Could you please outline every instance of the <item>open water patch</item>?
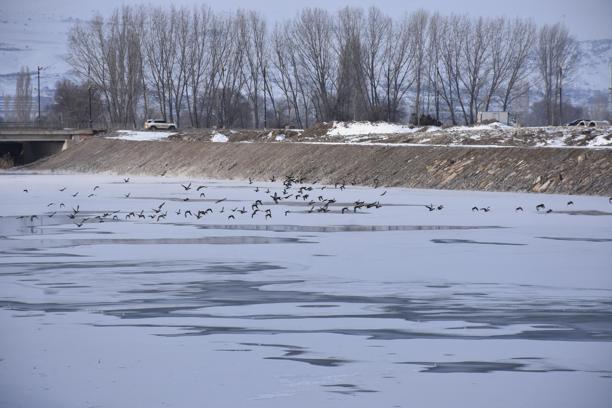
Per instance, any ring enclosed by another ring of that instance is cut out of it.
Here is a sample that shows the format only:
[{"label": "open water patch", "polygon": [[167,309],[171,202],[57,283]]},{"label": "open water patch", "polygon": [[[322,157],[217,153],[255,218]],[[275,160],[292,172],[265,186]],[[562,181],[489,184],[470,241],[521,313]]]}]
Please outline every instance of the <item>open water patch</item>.
[{"label": "open water patch", "polygon": [[464,239],[432,239],[431,242],[441,244],[467,244],[488,245],[511,246],[524,246],[528,244],[518,243],[497,242],[491,241],[479,241]]},{"label": "open water patch", "polygon": [[535,237],[539,239],[555,240],[559,241],[580,242],[588,242],[601,243],[612,242],[612,238],[600,238],[578,237],[552,237],[543,236],[539,237]]},{"label": "open water patch", "polygon": [[575,370],[563,368],[531,368],[528,364],[513,362],[500,362],[478,361],[463,361],[459,362],[401,362],[397,364],[407,364],[423,366],[420,372],[433,373],[442,373],[446,374],[453,373],[487,373],[503,371],[504,372],[538,372],[542,373],[547,372],[571,372]]},{"label": "open water patch", "polygon": [[428,231],[451,230],[472,230],[501,229],[506,227],[496,226],[477,226],[455,225],[294,225],[272,224],[207,224],[205,225],[196,225],[197,228],[209,230],[217,229],[222,230],[268,231],[277,232],[299,232],[322,233],[351,232],[375,232],[398,231]]}]

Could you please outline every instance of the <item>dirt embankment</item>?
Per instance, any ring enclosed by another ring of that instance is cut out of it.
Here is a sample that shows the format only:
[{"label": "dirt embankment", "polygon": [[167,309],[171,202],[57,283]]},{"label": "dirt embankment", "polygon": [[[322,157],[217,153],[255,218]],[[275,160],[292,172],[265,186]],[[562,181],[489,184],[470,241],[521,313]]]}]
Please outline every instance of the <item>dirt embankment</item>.
[{"label": "dirt embankment", "polygon": [[29,165],[28,169],[87,173],[108,172],[118,174],[147,175],[161,175],[226,179],[250,177],[261,180],[288,175],[303,177],[310,182],[317,180],[322,183],[344,182],[350,184],[397,186],[421,188],[496,191],[517,191],[601,195],[612,195],[612,149],[538,148],[493,148],[414,146],[377,146],[282,143],[214,143],[175,141],[167,142],[133,142],[91,138],[58,154]]}]

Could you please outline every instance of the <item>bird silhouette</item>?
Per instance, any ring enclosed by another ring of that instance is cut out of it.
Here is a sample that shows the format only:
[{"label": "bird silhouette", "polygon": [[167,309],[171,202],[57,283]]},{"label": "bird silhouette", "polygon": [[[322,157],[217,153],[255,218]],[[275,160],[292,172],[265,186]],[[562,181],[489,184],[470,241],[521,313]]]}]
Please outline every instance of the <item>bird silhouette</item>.
[{"label": "bird silhouette", "polygon": [[228,217],[228,220],[233,219],[231,220],[235,220],[235,216],[232,214],[231,213]]},{"label": "bird silhouette", "polygon": [[184,189],[185,191],[189,191],[191,188],[192,183],[191,182],[187,185],[185,185],[181,184],[181,185]]},{"label": "bird silhouette", "polygon": [[567,206],[574,205],[574,202],[572,201],[568,201],[567,204]]},{"label": "bird silhouette", "polygon": [[62,187],[62,188],[58,190],[61,192],[62,192],[66,190],[66,187]]},{"label": "bird silhouette", "polygon": [[220,199],[215,201],[215,205],[216,204],[226,201],[227,198],[223,197],[225,198]]},{"label": "bird silhouette", "polygon": [[56,204],[52,202],[52,203],[47,204],[47,208],[48,207],[55,205]]},{"label": "bird silhouette", "polygon": [[80,192],[75,192],[77,193],[72,194],[72,197],[76,197],[79,193]]},{"label": "bird silhouette", "polygon": [[124,196],[125,198],[129,198],[131,193],[129,191],[126,195],[125,193]]},{"label": "bird silhouette", "polygon": [[49,213],[48,217],[51,218],[57,213],[55,212],[54,212],[50,214]]},{"label": "bird silhouette", "polygon": [[476,206],[474,206],[473,208],[472,206],[472,211],[474,212],[478,212],[479,210],[480,209]]},{"label": "bird silhouette", "polygon": [[432,204],[428,205],[425,205],[426,208],[431,212],[435,210],[437,208]]},{"label": "bird silhouette", "polygon": [[94,197],[95,195],[96,194],[92,193],[88,195],[88,198]]},{"label": "bird silhouette", "polygon": [[292,211],[287,210],[284,212],[285,217],[286,216]]},{"label": "bird silhouette", "polygon": [[131,178],[125,178],[123,179],[124,183],[129,183],[130,179]]},{"label": "bird silhouette", "polygon": [[542,202],[540,205],[539,203],[536,207],[536,210],[539,211],[545,208],[545,206]]},{"label": "bird silhouette", "polygon": [[480,210],[486,212],[484,213],[491,211],[490,207],[488,205],[487,207],[481,208],[480,209]]},{"label": "bird silhouette", "polygon": [[197,187],[196,191],[200,191],[202,189],[207,188],[207,186],[201,185]]},{"label": "bird silhouette", "polygon": [[524,208],[520,206],[516,208],[515,211],[516,212],[521,211],[525,211],[522,209]]},{"label": "bird silhouette", "polygon": [[93,191],[95,191],[101,187],[97,185],[95,187],[94,185]]},{"label": "bird silhouette", "polygon": [[201,198],[205,198],[205,193],[203,192],[201,193],[200,193],[199,197]]},{"label": "bird silhouette", "polygon": [[546,214],[549,214],[553,212],[553,210],[552,209],[548,209],[546,212]]},{"label": "bird silhouette", "polygon": [[23,189],[23,192],[27,193],[30,191],[27,189]]}]

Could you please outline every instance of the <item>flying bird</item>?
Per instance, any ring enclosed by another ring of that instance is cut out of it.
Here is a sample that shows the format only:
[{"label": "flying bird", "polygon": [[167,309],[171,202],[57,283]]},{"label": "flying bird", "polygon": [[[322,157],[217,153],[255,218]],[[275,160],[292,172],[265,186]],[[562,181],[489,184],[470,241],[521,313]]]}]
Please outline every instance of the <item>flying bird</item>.
[{"label": "flying bird", "polygon": [[186,191],[190,190],[191,188],[192,183],[191,182],[187,185],[185,185],[181,184],[181,185],[185,190]]}]

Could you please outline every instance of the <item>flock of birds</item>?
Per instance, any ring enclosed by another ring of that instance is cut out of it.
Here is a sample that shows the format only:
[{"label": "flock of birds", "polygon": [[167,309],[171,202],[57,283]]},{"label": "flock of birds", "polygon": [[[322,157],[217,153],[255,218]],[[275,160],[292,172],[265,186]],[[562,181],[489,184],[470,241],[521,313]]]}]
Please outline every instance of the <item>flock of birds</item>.
[{"label": "flock of birds", "polygon": [[[288,216],[291,212],[312,213],[356,213],[364,209],[378,209],[382,207],[380,201],[367,202],[359,199],[349,203],[340,203],[333,197],[326,196],[326,191],[332,190],[331,186],[317,186],[318,180],[306,185],[304,179],[289,175],[280,181],[281,185],[274,192],[268,187],[254,187],[253,191],[264,195],[247,205],[239,206],[226,210],[225,205],[229,202],[227,198],[206,199],[206,185],[195,186],[192,182],[180,185],[184,194],[182,201],[191,204],[186,208],[177,208],[172,211],[175,215],[199,220],[212,213],[226,214],[227,220],[235,220],[241,216],[263,216],[265,220],[272,220],[274,205],[297,203],[306,209],[299,211],[284,210],[284,215]],[[19,219],[28,219],[32,222],[43,217],[54,218],[61,210],[79,229],[84,223],[127,220],[150,220],[158,222],[168,217],[168,202],[164,201],[149,211],[142,209],[140,211],[122,210],[83,213],[79,204],[68,210],[63,210],[67,205],[63,202],[51,202],[46,205],[48,211],[40,215],[18,216]],[[80,191],[68,192],[66,187],[59,188],[59,192],[65,193],[73,198],[81,197],[94,198],[101,186],[96,185],[88,192],[80,195]],[[550,214],[554,210],[541,203],[535,206],[535,211]],[[444,205],[427,204],[423,206],[430,212],[444,210]],[[201,209],[194,209],[194,204],[202,201],[212,202],[213,206]],[[491,212],[491,206],[482,207],[472,206],[472,212]],[[347,184],[343,181],[334,183],[333,189],[343,191]],[[523,206],[517,206],[515,212],[524,212]],[[131,191],[123,194],[123,198],[131,198]],[[276,183],[278,179],[274,176],[270,178],[270,183]],[[131,182],[130,178],[123,178],[123,185]],[[379,182],[375,179],[374,189],[380,188]],[[574,201],[567,201],[566,206],[574,206]],[[248,182],[251,187],[254,183],[253,178],[249,178]],[[386,196],[387,189],[378,196]],[[29,188],[24,188],[23,193],[29,193]],[[331,207],[342,208],[333,211]],[[612,205],[612,196],[608,201]],[[357,184],[353,180],[352,185]]]}]

